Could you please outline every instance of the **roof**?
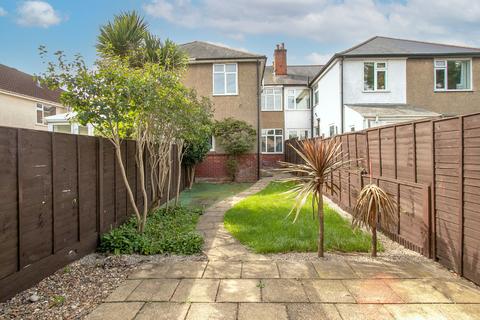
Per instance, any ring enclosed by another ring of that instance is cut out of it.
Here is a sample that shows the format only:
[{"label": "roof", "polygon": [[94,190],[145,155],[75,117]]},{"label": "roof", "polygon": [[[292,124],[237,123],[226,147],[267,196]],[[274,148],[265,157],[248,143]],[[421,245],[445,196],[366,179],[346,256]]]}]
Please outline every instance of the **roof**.
[{"label": "roof", "polygon": [[45,117],[45,119],[47,122],[48,123],[61,123],[68,122],[78,114],[75,112],[68,112],[66,113],[56,114],[54,115]]},{"label": "roof", "polygon": [[440,116],[440,114],[425,109],[410,105],[406,104],[346,104],[346,106],[353,110],[357,112],[361,115],[366,118],[384,117],[417,118],[432,117],[436,117]]},{"label": "roof", "polygon": [[429,42],[394,38],[379,36],[375,36],[351,48],[335,54],[311,80],[313,83],[338,57],[423,57],[446,56],[480,56],[480,48],[475,48],[463,46],[451,45]]},{"label": "roof", "polygon": [[274,74],[273,66],[268,66],[265,68],[264,81],[264,85],[308,85],[309,80],[313,78],[321,69],[323,65],[288,65],[287,68],[287,75],[283,75],[279,76]]},{"label": "roof", "polygon": [[392,55],[401,56],[424,55],[430,56],[433,55],[480,55],[480,48],[475,48],[428,42],[418,41],[376,36],[358,45],[337,54],[340,56],[374,56]]},{"label": "roof", "polygon": [[61,90],[54,91],[47,88],[42,87],[37,83],[32,75],[25,73],[13,68],[0,64],[0,90],[3,90],[18,94],[49,101],[53,102],[60,103],[60,96]]},{"label": "roof", "polygon": [[191,59],[198,60],[230,59],[234,60],[245,59],[260,59],[258,58],[267,59],[264,55],[255,54],[244,51],[206,42],[200,41],[191,42],[179,45],[179,47],[187,53]]}]

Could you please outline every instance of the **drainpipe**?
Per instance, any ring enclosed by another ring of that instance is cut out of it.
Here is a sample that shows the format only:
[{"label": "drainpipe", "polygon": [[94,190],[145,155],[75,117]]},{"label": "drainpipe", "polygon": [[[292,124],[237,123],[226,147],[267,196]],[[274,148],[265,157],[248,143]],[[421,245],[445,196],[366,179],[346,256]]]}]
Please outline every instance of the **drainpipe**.
[{"label": "drainpipe", "polygon": [[340,133],[344,134],[344,79],[344,57],[342,57],[340,63],[340,69],[341,67],[340,76],[341,87],[340,90],[340,96],[341,102],[340,100],[341,116],[341,126]]},{"label": "drainpipe", "polygon": [[310,80],[308,76],[307,78],[307,83],[309,90],[310,99],[309,99],[311,115],[311,138],[315,137],[314,136],[314,119],[313,114],[314,116],[313,95],[313,91],[309,84],[310,82]]},{"label": "drainpipe", "polygon": [[260,151],[261,138],[260,131],[261,133],[260,116],[260,103],[261,105],[260,96],[260,89],[259,70],[260,60],[257,60],[256,76],[257,80],[257,179],[259,180],[261,177],[260,171],[261,161],[261,149]]}]

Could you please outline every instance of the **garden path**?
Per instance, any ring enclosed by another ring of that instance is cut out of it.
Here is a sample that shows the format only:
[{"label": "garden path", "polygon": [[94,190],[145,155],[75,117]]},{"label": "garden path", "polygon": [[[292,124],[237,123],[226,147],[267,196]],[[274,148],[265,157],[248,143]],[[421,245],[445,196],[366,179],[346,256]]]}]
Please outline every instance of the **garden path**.
[{"label": "garden path", "polygon": [[352,260],[346,255],[314,261],[287,261],[273,260],[266,256],[253,253],[231,236],[223,226],[223,214],[240,200],[263,189],[273,178],[264,178],[248,189],[210,207],[200,219],[197,228],[204,235],[205,241],[204,250],[207,260],[172,262],[145,265],[130,275],[128,279],[89,315],[87,319],[246,319],[250,320],[257,319],[344,319],[480,319],[480,289],[468,282],[455,276],[437,264],[425,259],[424,262],[401,260],[394,262],[377,259]]}]

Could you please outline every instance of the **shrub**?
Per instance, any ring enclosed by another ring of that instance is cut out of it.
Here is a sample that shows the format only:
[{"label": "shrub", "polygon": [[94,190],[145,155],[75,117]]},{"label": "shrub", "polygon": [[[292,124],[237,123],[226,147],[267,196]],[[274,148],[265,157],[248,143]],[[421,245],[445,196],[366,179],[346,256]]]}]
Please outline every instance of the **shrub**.
[{"label": "shrub", "polygon": [[203,242],[203,238],[194,230],[199,216],[202,212],[201,209],[196,209],[181,207],[167,209],[163,208],[158,209],[148,216],[144,233],[137,233],[137,220],[133,217],[124,224],[117,228],[112,230],[101,237],[99,251],[108,253],[119,254],[129,254],[136,253],[144,255],[163,254],[173,254],[188,255],[200,252]]}]

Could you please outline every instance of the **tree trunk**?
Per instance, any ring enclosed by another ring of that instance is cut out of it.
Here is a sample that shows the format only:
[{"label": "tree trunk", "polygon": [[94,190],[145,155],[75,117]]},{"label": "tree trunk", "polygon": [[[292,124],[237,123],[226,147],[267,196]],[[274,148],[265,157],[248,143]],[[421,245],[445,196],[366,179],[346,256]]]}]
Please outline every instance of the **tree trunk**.
[{"label": "tree trunk", "polygon": [[141,190],[143,198],[143,209],[141,222],[140,227],[140,232],[143,233],[146,222],[146,220],[148,212],[148,196],[146,191],[145,180],[145,168],[143,160],[143,152],[144,150],[140,141],[137,141],[137,164],[139,169]]},{"label": "tree trunk", "polygon": [[318,257],[324,257],[324,220],[323,199],[323,195],[322,186],[320,186],[318,192],[318,197],[317,201],[318,209],[317,207],[318,213],[318,222],[319,224],[318,229],[319,227],[318,234],[318,246],[317,253]]},{"label": "tree trunk", "polygon": [[133,209],[138,222],[137,225],[138,225],[137,230],[140,231],[141,220],[141,216],[135,201],[135,198],[128,180],[123,162],[122,157],[120,145],[114,144],[116,157],[118,162],[122,178],[127,191],[129,201]]},{"label": "tree trunk", "polygon": [[377,231],[376,226],[374,226],[371,231],[372,231],[372,241],[371,246],[372,244],[371,251],[371,256],[373,257],[377,257]]},{"label": "tree trunk", "polygon": [[188,188],[191,190],[193,186],[195,179],[195,175],[196,165],[191,165],[193,166],[189,167],[189,184]]},{"label": "tree trunk", "polygon": [[172,176],[171,156],[172,150],[170,146],[168,153],[168,179],[166,201],[166,209],[168,210],[169,207],[170,195],[171,184]]},{"label": "tree trunk", "polygon": [[181,181],[182,175],[182,163],[184,151],[183,148],[184,144],[183,141],[181,142],[177,142],[177,167],[178,171],[177,176],[176,195],[175,200],[175,207],[177,207],[179,202],[180,190]]}]

